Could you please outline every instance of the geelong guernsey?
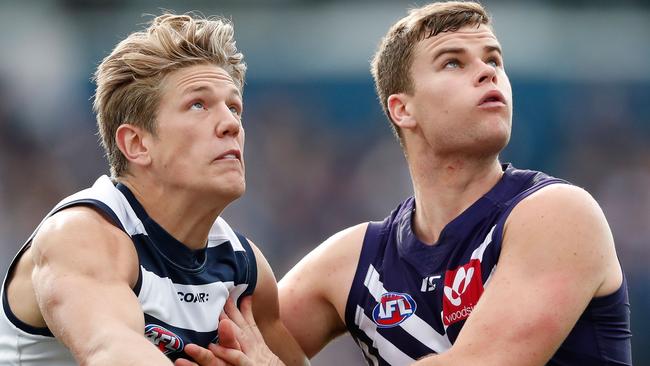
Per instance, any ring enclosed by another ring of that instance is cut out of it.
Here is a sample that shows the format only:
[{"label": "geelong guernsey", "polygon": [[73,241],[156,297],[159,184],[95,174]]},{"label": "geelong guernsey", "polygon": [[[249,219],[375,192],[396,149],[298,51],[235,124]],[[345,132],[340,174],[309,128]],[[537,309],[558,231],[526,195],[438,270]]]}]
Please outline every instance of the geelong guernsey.
[{"label": "geelong guernsey", "polygon": [[[143,310],[145,322],[143,335],[147,338],[172,360],[184,356],[183,347],[190,342],[205,346],[217,338],[218,317],[228,297],[238,300],[242,295],[252,294],[256,284],[257,274],[255,257],[250,245],[244,237],[234,232],[221,217],[216,220],[210,231],[206,249],[193,251],[175,239],[147,215],[143,208],[126,186],[112,182],[107,176],[101,176],[93,186],[61,201],[45,218],[70,206],[83,205],[95,207],[112,219],[112,223],[130,236],[137,252],[140,268],[139,278],[134,289]],[[12,262],[2,288],[2,311],[0,315],[0,365],[40,366],[60,366],[77,365],[69,351],[54,337],[48,328],[34,328],[20,321],[9,307],[5,291],[9,277],[17,260],[30,245],[38,227]]]},{"label": "geelong guernsey", "polygon": [[[403,202],[382,222],[369,223],[356,272],[347,301],[345,318],[348,329],[361,349],[369,365],[407,365],[424,356],[434,353],[442,353],[450,348],[490,280],[492,274],[498,264],[504,225],[512,209],[522,200],[538,190],[551,184],[567,184],[563,181],[538,172],[519,170],[504,164],[504,176],[492,189],[444,228],[435,246],[426,245],[418,240],[411,226],[415,203],[412,197]],[[630,314],[625,278],[620,288],[612,294],[592,300],[548,365],[631,365],[631,347]],[[498,334],[485,334],[485,337],[498,337]]]}]

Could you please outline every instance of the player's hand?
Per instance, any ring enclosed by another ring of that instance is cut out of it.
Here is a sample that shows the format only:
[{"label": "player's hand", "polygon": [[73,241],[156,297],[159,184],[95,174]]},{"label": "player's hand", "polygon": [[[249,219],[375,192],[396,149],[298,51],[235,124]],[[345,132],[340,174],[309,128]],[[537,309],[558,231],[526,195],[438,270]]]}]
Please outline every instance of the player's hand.
[{"label": "player's hand", "polygon": [[177,359],[174,363],[175,366],[230,366],[233,365],[215,356],[214,351],[216,344],[211,343],[205,348],[195,344],[189,344],[184,348],[184,352],[194,360],[195,362],[190,361],[186,359]]},{"label": "player's hand", "polygon": [[[194,362],[184,359],[179,359],[175,361],[175,366],[219,366],[242,365],[247,365],[251,364],[242,352],[243,358],[239,362],[232,364],[221,359],[216,356],[216,352],[217,345],[213,343],[209,343],[208,349],[195,344],[189,344],[184,348],[184,352],[196,362]],[[219,338],[219,344],[228,349],[232,349],[236,351],[241,351],[241,347],[234,332],[238,331],[238,327],[222,313],[220,316],[220,320],[218,328]]]},{"label": "player's hand", "polygon": [[260,331],[257,326],[252,311],[252,301],[250,296],[243,298],[240,304],[241,311],[237,308],[232,300],[229,298],[224,307],[224,311],[220,317],[219,330],[219,344],[210,348],[214,355],[223,360],[234,365],[241,366],[267,365],[270,366],[283,366],[284,364],[267,346]]},{"label": "player's hand", "polygon": [[241,301],[241,312],[229,298],[224,307],[224,311],[220,316],[219,329],[219,344],[210,344],[207,349],[191,343],[185,347],[185,353],[193,358],[195,362],[183,359],[176,360],[175,366],[253,366],[261,365],[272,366],[284,366],[283,362],[268,348],[255,322],[252,312],[252,301],[250,295]]}]

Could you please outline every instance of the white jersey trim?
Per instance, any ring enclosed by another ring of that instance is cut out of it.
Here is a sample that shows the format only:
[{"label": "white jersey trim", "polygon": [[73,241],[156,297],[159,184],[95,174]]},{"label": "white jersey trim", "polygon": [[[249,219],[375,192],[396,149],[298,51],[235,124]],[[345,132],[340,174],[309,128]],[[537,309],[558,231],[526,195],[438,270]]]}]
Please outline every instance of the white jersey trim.
[{"label": "white jersey trim", "polygon": [[[416,361],[407,355],[393,344],[377,332],[376,325],[373,320],[367,317],[364,312],[363,308],[357,305],[355,320],[356,325],[373,341],[372,346],[377,349],[379,355],[391,365],[409,365]],[[365,352],[369,359],[375,358],[369,352]]]},{"label": "white jersey trim", "polygon": [[[447,350],[451,347],[451,343],[447,335],[441,335],[432,327],[414,313],[407,319],[403,323],[399,324],[401,328],[436,353],[441,353]],[[364,283],[366,287],[377,302],[381,302],[381,298],[384,293],[388,292],[383,286],[383,284],[380,280],[380,276],[374,266],[369,265],[368,271]],[[371,321],[374,327],[373,332],[376,333],[376,324]],[[369,337],[371,335],[366,332]]]}]

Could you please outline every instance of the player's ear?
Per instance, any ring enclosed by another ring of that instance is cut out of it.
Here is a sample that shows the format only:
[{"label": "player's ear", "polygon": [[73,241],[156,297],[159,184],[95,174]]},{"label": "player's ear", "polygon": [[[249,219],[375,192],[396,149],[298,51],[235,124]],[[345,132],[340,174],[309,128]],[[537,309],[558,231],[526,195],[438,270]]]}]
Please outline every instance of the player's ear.
[{"label": "player's ear", "polygon": [[402,129],[410,129],[416,127],[416,122],[414,117],[411,113],[409,101],[409,96],[404,93],[399,93],[397,94],[393,94],[388,97],[387,104],[388,110],[393,123]]},{"label": "player's ear", "polygon": [[136,126],[129,124],[121,124],[117,130],[115,136],[117,146],[129,162],[129,163],[138,165],[145,166],[151,163],[151,159],[149,147],[149,141],[151,138],[151,134]]}]

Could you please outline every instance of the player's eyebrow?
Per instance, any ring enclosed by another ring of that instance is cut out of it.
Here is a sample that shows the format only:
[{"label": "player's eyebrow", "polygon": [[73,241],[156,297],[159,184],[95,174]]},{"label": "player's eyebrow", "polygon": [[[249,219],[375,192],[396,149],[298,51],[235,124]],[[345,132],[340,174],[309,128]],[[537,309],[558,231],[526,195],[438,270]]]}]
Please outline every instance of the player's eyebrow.
[{"label": "player's eyebrow", "polygon": [[489,45],[484,47],[484,51],[487,53],[496,52],[500,54],[498,55],[502,55],[502,51],[499,45]]},{"label": "player's eyebrow", "polygon": [[[435,54],[433,58],[434,63],[438,58],[444,55],[449,54],[462,54],[468,52],[467,48],[461,47],[446,47],[438,50]],[[500,46],[496,45],[488,45],[483,48],[485,53],[497,52],[500,56],[502,53]]]},{"label": "player's eyebrow", "polygon": [[435,54],[433,58],[434,63],[439,57],[440,57],[446,54],[456,54],[463,53],[467,52],[466,48],[460,47],[444,47],[446,48],[439,49]]},{"label": "player's eyebrow", "polygon": [[[194,86],[186,88],[182,91],[182,95],[187,95],[195,93],[199,93],[203,92],[210,91],[211,87],[204,85],[197,85],[199,86]],[[228,91],[233,95],[241,99],[242,98],[241,93],[238,88],[234,87],[228,87]]]}]

